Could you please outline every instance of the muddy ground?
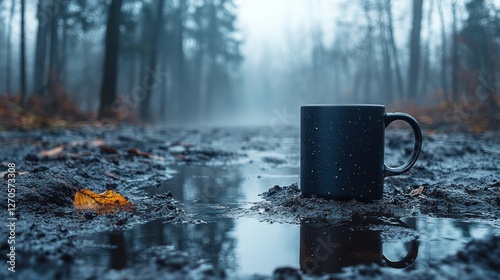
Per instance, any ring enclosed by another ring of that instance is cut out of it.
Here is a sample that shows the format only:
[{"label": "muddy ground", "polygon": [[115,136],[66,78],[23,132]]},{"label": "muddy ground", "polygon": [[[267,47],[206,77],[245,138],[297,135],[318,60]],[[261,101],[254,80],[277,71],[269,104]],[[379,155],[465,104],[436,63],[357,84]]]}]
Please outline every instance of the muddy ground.
[{"label": "muddy ground", "polygon": [[[15,163],[15,217],[16,273],[7,271],[9,229],[5,225],[0,228],[2,260],[0,275],[1,279],[159,279],[163,278],[208,279],[223,279],[227,275],[224,270],[177,248],[161,246],[146,249],[144,258],[133,265],[122,269],[95,269],[74,260],[80,246],[74,237],[82,234],[116,232],[161,217],[168,223],[200,223],[195,215],[185,210],[182,204],[168,192],[149,196],[144,188],[158,185],[167,178],[166,166],[185,165],[219,165],[223,166],[243,164],[252,151],[273,152],[284,156],[268,156],[263,159],[269,169],[285,164],[298,165],[298,128],[271,129],[267,128],[175,129],[161,128],[88,126],[70,129],[0,132],[2,186],[2,224],[7,223],[7,172],[10,163]],[[401,218],[421,215],[486,221],[496,226],[500,225],[500,132],[486,132],[481,134],[447,133],[424,131],[423,149],[418,162],[410,172],[399,176],[387,178],[383,198],[373,203],[337,202],[314,198],[303,199],[298,184],[286,186],[270,185],[268,191],[262,194],[259,202],[221,214],[233,217],[253,217],[263,222],[300,224],[304,220],[312,220],[326,227],[343,224],[362,224],[375,228],[393,225]],[[405,277],[417,279],[445,278],[454,279],[460,277],[481,279],[496,278],[500,273],[500,236],[490,236],[485,239],[473,240],[457,253],[443,258],[425,270],[412,270]],[[293,268],[276,268],[274,275],[257,275],[250,277],[257,279],[334,279],[371,278],[387,279],[402,277],[382,265],[358,265],[334,274],[318,276]],[[111,189],[124,195],[135,205],[135,212],[122,211],[106,215],[98,215],[93,211],[80,211],[75,209],[73,201],[76,190],[86,188],[98,193]],[[394,129],[387,132],[386,159],[389,165],[401,164],[412,151],[412,133],[403,129]],[[387,232],[399,236],[415,234],[407,230]],[[62,145],[63,150],[57,153],[53,149]]]}]

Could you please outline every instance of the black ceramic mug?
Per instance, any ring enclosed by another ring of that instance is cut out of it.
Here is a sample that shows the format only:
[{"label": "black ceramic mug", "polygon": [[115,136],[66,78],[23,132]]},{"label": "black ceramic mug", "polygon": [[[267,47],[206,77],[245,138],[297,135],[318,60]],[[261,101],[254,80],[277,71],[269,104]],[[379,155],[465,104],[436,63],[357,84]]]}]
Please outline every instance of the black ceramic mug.
[{"label": "black ceramic mug", "polygon": [[[409,115],[404,113],[385,113],[384,105],[303,105],[301,109],[300,147],[301,151],[301,190],[304,197],[314,196],[328,199],[369,201],[382,198],[384,177],[398,175],[408,171],[413,167],[420,153],[422,141],[422,133],[417,121]],[[384,148],[385,128],[394,120],[401,120],[407,122],[412,128],[415,140],[413,150],[408,162],[398,168],[390,167],[384,164]]]}]

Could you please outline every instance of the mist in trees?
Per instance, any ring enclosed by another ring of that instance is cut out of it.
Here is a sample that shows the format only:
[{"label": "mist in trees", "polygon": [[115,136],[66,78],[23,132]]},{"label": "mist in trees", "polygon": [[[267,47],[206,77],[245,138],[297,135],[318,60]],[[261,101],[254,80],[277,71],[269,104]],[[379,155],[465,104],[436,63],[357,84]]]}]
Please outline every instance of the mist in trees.
[{"label": "mist in trees", "polygon": [[[30,1],[0,0],[0,94],[17,95],[21,103],[36,101],[52,113],[69,101],[75,103],[80,110],[96,117],[176,125],[218,123],[238,123],[243,117],[248,122],[267,122],[278,114],[297,114],[299,105],[306,103],[377,103],[398,106],[432,106],[442,102],[469,102],[471,108],[481,103],[488,104],[490,114],[495,114],[499,100],[498,94],[500,39],[499,7],[491,0],[414,0],[405,2],[386,0],[326,1],[302,2],[308,24],[295,30],[290,26],[285,35],[276,34],[286,42],[262,42],[266,47],[257,55],[245,49],[246,37],[239,16],[247,0],[116,0],[104,1],[62,0]],[[318,12],[328,15],[329,22],[319,20]],[[325,8],[320,11],[311,7],[319,3]],[[279,44],[286,44],[286,49],[275,48]]]}]

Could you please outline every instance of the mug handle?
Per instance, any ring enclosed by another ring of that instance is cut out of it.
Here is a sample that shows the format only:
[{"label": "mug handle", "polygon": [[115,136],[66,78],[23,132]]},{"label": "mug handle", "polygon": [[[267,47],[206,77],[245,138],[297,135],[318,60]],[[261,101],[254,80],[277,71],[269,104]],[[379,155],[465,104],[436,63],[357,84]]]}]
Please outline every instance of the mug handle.
[{"label": "mug handle", "polygon": [[398,112],[396,113],[386,113],[384,117],[385,127],[386,129],[389,124],[396,120],[401,120],[407,122],[412,128],[415,140],[414,144],[413,151],[410,157],[410,160],[401,166],[397,167],[390,167],[384,164],[384,177],[399,175],[408,171],[413,167],[417,160],[419,156],[421,150],[422,140],[422,133],[419,125],[417,121],[411,116],[407,114]]},{"label": "mug handle", "polygon": [[412,240],[410,246],[410,248],[407,254],[402,260],[398,261],[390,261],[384,254],[383,257],[383,261],[384,259],[386,265],[393,268],[397,268],[400,269],[405,268],[413,264],[416,259],[418,255],[419,244],[418,240]]},{"label": "mug handle", "polygon": [[[413,239],[411,242],[409,250],[407,254],[402,260],[398,261],[392,261],[383,255],[383,261],[384,259],[386,265],[393,268],[397,268],[400,269],[405,268],[411,265],[416,259],[418,255],[419,249],[419,242],[417,239]],[[400,226],[408,228],[416,229],[415,228],[411,227],[403,221],[399,221]]]}]

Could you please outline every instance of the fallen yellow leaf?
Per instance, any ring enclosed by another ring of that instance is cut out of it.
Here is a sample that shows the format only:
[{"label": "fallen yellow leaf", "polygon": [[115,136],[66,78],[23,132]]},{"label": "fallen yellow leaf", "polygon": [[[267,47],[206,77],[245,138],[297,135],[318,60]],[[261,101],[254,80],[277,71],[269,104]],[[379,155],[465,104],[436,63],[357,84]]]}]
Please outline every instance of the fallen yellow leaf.
[{"label": "fallen yellow leaf", "polygon": [[127,212],[133,212],[135,207],[133,204],[120,194],[112,190],[108,190],[102,193],[98,194],[88,189],[81,189],[76,192],[74,199],[74,204],[77,209],[82,210],[94,210],[98,214],[110,214],[117,213],[121,209]]}]

